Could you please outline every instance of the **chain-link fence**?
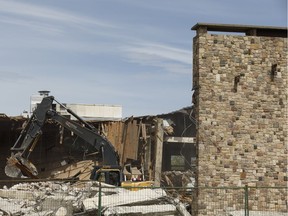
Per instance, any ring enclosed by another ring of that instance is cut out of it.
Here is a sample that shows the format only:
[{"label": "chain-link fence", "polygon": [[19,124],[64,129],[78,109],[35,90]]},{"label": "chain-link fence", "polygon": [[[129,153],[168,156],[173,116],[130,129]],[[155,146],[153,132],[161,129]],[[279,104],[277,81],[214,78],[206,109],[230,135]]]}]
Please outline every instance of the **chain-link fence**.
[{"label": "chain-link fence", "polygon": [[[265,212],[266,210],[272,213],[269,215],[278,215],[276,214],[272,214],[277,212],[280,215],[288,215],[288,200],[287,202],[288,192],[287,187],[249,187],[248,196],[247,196],[249,208],[249,211],[251,208],[251,212],[256,211],[261,211]],[[282,214],[279,213],[281,212]]]},{"label": "chain-link fence", "polygon": [[186,215],[245,216],[288,216],[287,187],[226,187],[210,188],[156,187],[114,187],[101,183],[93,181],[71,181],[63,180],[35,181],[27,180],[25,181],[0,181],[1,186],[0,193],[0,215],[9,215],[50,216],[55,215],[59,216],[72,215],[78,216],[83,215],[151,215],[155,216],[160,215]]},{"label": "chain-link fence", "polygon": [[251,187],[246,186],[242,187],[224,187],[208,188],[210,187],[197,188],[193,194],[194,197],[192,211],[192,215],[216,215],[239,216],[288,216],[288,206],[287,199],[288,195],[287,191],[287,187]]}]

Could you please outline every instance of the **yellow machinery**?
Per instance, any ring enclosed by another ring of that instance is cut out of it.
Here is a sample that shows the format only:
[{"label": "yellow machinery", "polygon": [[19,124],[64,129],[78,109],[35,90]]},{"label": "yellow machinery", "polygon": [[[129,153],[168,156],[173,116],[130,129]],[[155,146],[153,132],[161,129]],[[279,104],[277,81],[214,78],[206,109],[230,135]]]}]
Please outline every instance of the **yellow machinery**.
[{"label": "yellow machinery", "polygon": [[124,167],[123,171],[123,175],[124,179],[121,183],[121,186],[125,188],[127,188],[133,191],[137,191],[138,190],[142,188],[140,187],[150,187],[154,185],[153,181],[145,181],[145,177],[142,169],[138,169],[138,167],[137,166],[133,166],[130,164],[126,164]]}]

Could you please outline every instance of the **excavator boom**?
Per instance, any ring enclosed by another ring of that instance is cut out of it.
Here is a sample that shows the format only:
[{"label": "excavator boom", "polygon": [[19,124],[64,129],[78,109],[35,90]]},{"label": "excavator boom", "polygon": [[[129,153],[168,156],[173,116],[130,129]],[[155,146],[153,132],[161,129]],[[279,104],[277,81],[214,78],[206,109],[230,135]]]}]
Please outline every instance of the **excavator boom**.
[{"label": "excavator boom", "polygon": [[78,116],[71,110],[65,107],[69,113],[75,117],[81,124],[77,122],[67,118],[59,114],[51,108],[54,101],[58,103],[62,106],[64,105],[55,100],[53,96],[49,96],[43,98],[42,102],[38,105],[15,143],[11,149],[11,156],[7,160],[7,164],[5,168],[5,172],[7,176],[14,178],[23,176],[24,177],[36,178],[38,174],[36,167],[28,160],[31,153],[34,149],[36,145],[38,140],[42,133],[42,129],[46,121],[50,119],[58,123],[75,134],[86,142],[92,147],[96,149],[97,151],[102,153],[102,165],[118,165],[119,161],[118,155],[112,144],[104,137],[98,133],[94,127],[83,120]]},{"label": "excavator boom", "polygon": [[[38,174],[36,166],[29,160],[29,156],[33,151],[38,142],[38,140],[42,133],[42,129],[48,119],[54,121],[83,139],[88,145],[87,149],[91,147],[94,151],[89,155],[94,155],[95,151],[100,152],[102,156],[102,162],[100,166],[95,166],[91,173],[90,178],[91,180],[102,181],[108,184],[112,184],[118,186],[122,185],[126,187],[140,186],[144,187],[152,185],[154,183],[149,181],[144,181],[144,175],[138,170],[135,171],[132,166],[124,165],[125,171],[119,164],[119,157],[113,145],[103,136],[96,130],[94,126],[86,122],[71,110],[67,108],[62,104],[55,100],[53,96],[49,96],[43,98],[40,104],[36,108],[32,115],[23,129],[20,135],[11,149],[11,155],[7,160],[5,171],[6,175],[13,178],[37,178]],[[79,121],[77,122],[72,120],[61,115],[51,108],[54,101],[66,109],[68,113],[75,117]],[[129,171],[128,171],[127,167],[129,167]]]}]

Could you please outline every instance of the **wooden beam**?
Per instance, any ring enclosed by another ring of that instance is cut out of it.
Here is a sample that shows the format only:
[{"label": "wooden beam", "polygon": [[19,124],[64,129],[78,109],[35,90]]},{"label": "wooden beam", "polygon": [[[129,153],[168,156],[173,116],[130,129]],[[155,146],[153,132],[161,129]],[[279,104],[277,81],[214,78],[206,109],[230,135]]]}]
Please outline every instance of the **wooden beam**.
[{"label": "wooden beam", "polygon": [[137,160],[138,150],[138,130],[137,121],[133,119],[126,124],[125,125],[125,135],[123,144],[123,156],[121,159],[122,165],[125,163],[128,158],[130,159]]},{"label": "wooden beam", "polygon": [[168,136],[164,138],[164,141],[170,143],[186,143],[195,144],[196,142],[196,137],[174,137]]},{"label": "wooden beam", "polygon": [[155,187],[160,186],[162,169],[162,161],[163,143],[163,138],[164,134],[163,125],[163,119],[157,119],[156,128],[156,137],[155,154]]}]

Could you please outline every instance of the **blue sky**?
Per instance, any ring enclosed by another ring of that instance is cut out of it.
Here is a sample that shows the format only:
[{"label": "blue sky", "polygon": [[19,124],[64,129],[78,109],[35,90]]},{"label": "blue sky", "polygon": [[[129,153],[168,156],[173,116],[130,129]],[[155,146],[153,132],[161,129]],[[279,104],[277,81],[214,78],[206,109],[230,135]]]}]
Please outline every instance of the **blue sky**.
[{"label": "blue sky", "polygon": [[123,105],[123,117],[160,114],[170,112],[191,105],[192,73],[192,40],[196,33],[190,29],[198,22],[276,26],[287,26],[287,0],[192,0],[89,0],[0,0],[0,87],[1,101],[0,112],[11,116],[18,115],[24,110],[29,110],[30,96],[36,94],[40,90],[50,90],[52,95],[61,102],[71,103]]}]

